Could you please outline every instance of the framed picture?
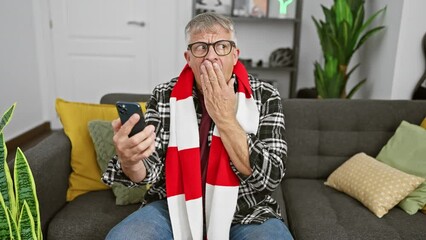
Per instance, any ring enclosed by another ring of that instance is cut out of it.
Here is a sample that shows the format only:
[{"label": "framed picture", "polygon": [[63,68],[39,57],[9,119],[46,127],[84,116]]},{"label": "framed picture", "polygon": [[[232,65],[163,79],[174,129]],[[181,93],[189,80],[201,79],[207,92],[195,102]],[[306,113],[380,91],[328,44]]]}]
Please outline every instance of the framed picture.
[{"label": "framed picture", "polygon": [[232,2],[232,0],[196,0],[195,7],[195,15],[206,12],[215,12],[224,15],[231,16]]},{"label": "framed picture", "polygon": [[241,17],[259,17],[257,18],[265,17],[267,16],[268,6],[268,0],[233,0],[232,11],[232,16]]},{"label": "framed picture", "polygon": [[294,18],[296,17],[295,12],[296,14],[296,10],[297,0],[270,0],[268,8],[268,18]]}]

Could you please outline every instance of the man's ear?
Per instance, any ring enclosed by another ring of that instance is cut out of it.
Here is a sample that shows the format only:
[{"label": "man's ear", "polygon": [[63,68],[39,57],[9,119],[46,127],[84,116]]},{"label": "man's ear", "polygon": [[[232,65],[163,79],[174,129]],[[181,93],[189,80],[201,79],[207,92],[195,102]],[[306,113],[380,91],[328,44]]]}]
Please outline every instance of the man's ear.
[{"label": "man's ear", "polygon": [[234,66],[236,64],[239,58],[240,50],[241,49],[237,48],[233,51],[232,55],[233,53],[234,61]]},{"label": "man's ear", "polygon": [[189,65],[190,60],[190,56],[189,51],[185,51],[184,53],[184,57],[188,65]]}]

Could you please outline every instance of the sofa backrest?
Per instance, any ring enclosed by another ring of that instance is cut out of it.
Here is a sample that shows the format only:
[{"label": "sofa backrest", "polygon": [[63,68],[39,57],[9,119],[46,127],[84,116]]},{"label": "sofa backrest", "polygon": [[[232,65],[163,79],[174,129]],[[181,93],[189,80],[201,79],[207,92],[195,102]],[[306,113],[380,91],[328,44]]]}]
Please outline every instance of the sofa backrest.
[{"label": "sofa backrest", "polygon": [[331,172],[356,153],[363,152],[371,156],[375,157],[393,134],[403,119],[414,124],[419,124],[426,116],[426,101],[398,100],[344,100],[340,99],[330,100],[304,99],[286,99],[282,101],[285,116],[286,132],[286,138],[288,146],[288,157],[286,161],[286,178],[299,178],[326,179]]},{"label": "sofa backrest", "polygon": [[149,94],[144,94],[124,93],[108,93],[101,97],[100,102],[100,103],[105,104],[114,104],[118,101],[138,102],[145,102],[149,101],[151,95]]}]

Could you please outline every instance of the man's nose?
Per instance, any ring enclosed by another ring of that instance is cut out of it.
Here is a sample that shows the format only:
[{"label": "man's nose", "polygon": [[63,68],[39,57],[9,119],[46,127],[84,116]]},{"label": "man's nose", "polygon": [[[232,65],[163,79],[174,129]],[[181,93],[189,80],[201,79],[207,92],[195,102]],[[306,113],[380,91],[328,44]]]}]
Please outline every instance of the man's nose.
[{"label": "man's nose", "polygon": [[213,45],[209,45],[208,47],[208,51],[206,56],[204,57],[207,59],[213,59],[218,57],[218,56],[215,51],[214,48],[214,46]]}]

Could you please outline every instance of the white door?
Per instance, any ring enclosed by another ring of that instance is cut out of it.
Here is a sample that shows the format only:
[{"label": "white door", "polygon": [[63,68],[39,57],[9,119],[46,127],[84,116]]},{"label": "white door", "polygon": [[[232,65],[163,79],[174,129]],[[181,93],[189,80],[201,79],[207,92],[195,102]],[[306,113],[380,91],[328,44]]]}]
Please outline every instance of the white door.
[{"label": "white door", "polygon": [[49,0],[52,24],[53,51],[55,66],[55,71],[56,96],[67,100],[98,103],[103,94],[113,92],[144,93],[150,93],[155,83],[151,82],[151,74],[148,60],[150,56],[148,29],[147,15],[149,0]]}]

